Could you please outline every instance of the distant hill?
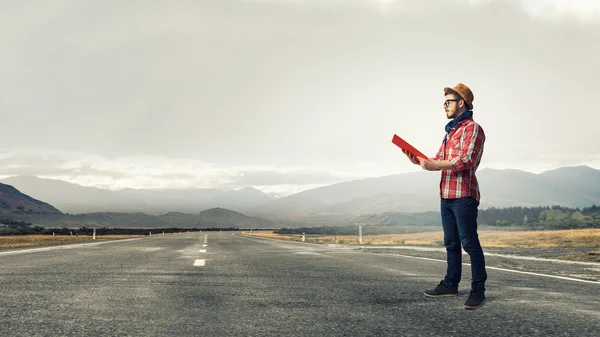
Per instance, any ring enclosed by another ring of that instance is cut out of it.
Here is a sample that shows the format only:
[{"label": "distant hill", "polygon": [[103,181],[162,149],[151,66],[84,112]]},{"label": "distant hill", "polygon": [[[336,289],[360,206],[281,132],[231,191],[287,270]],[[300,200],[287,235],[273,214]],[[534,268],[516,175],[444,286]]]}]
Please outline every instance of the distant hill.
[{"label": "distant hill", "polygon": [[[371,217],[384,224],[392,219],[399,223],[424,223],[431,220],[426,216],[420,220],[426,212],[439,212],[439,186],[440,172],[419,171],[408,173],[350,181],[308,190],[285,197],[275,198],[250,187],[234,191],[224,191],[216,189],[128,189],[113,191],[73,184],[62,181],[32,177],[11,177],[3,180],[14,182],[16,187],[29,195],[49,203],[65,212],[74,213],[88,213],[79,218],[67,218],[66,222],[89,220],[93,223],[102,224],[116,223],[125,225],[178,224],[189,226],[203,225],[213,223],[222,225],[226,223],[251,224],[265,223],[269,226],[279,227],[344,224],[360,221],[366,217]],[[477,174],[482,195],[480,208],[520,206],[528,207],[557,205],[569,207],[583,207],[600,204],[600,171],[586,166],[575,166],[556,169],[537,174],[513,169],[482,169]],[[17,207],[8,202],[6,207]]]},{"label": "distant hill", "polygon": [[282,225],[270,220],[254,217],[250,217],[237,212],[221,208],[204,210],[198,214],[189,214],[177,212],[171,212],[161,215],[152,215],[144,213],[133,213],[101,212],[70,215],[64,214],[38,214],[22,212],[0,214],[0,218],[27,222],[38,226],[58,228],[100,227],[121,228],[168,228],[172,227],[183,228],[227,228],[231,227],[240,228],[278,228]]},{"label": "distant hill", "polygon": [[[273,216],[293,217],[320,214],[324,213],[343,214],[349,210],[354,214],[369,213],[376,210],[372,206],[379,203],[398,204],[398,208],[384,206],[376,211],[421,211],[429,210],[430,207],[403,207],[407,204],[420,204],[420,202],[414,202],[415,198],[425,197],[420,200],[425,201],[435,195],[436,188],[439,184],[439,172],[435,174],[431,172],[412,172],[403,174],[349,181],[307,190],[269,202],[253,209],[249,210],[249,214],[259,214]],[[403,198],[394,198],[398,194],[402,194]]]},{"label": "distant hill", "polygon": [[440,214],[437,212],[410,213],[392,212],[383,212],[385,213],[369,214],[364,214],[359,216],[354,219],[354,223],[364,223],[372,225],[428,225],[441,224]]},{"label": "distant hill", "polygon": [[34,212],[38,213],[61,214],[63,213],[51,205],[42,201],[33,198],[21,192],[14,187],[10,185],[0,183],[0,213],[9,212],[24,212],[29,213]]},{"label": "distant hill", "polygon": [[272,228],[278,226],[273,221],[264,219],[257,217],[249,217],[241,213],[221,208],[214,208],[206,210],[199,213],[198,218],[205,224],[209,226],[218,225],[241,227],[247,228],[252,227]]},{"label": "distant hill", "polygon": [[254,188],[248,187],[233,191],[225,191],[217,189],[207,188],[175,189],[125,189],[115,191],[79,185],[59,180],[42,178],[34,176],[14,176],[3,179],[2,182],[13,186],[22,192],[49,203],[67,213],[116,212],[143,212],[156,215],[170,212],[197,213],[208,208],[221,207],[241,212],[276,199]]},{"label": "distant hill", "polygon": [[[389,212],[401,212],[410,213],[431,211],[439,212],[439,192],[440,172],[422,171],[346,182],[308,190],[264,204],[248,211],[247,214],[290,220],[305,218],[313,218],[324,214],[330,217]],[[520,206],[560,205],[570,207],[584,207],[600,203],[600,171],[586,166],[577,166],[555,169],[538,174],[517,170],[483,169],[477,173],[482,195],[480,208]]]}]

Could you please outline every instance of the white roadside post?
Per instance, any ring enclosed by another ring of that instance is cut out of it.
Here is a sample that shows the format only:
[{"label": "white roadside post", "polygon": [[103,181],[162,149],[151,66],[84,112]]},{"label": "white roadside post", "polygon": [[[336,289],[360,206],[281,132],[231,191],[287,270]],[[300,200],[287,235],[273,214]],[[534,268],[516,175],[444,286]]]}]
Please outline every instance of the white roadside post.
[{"label": "white roadside post", "polygon": [[359,227],[359,243],[361,244],[363,243],[362,236],[362,224],[360,224]]},{"label": "white roadside post", "polygon": [[96,230],[94,227],[93,232],[93,240],[97,239],[96,238]]},{"label": "white roadside post", "polygon": [[152,236],[151,230],[149,233],[149,236]]},{"label": "white roadside post", "polygon": [[363,223],[355,223],[355,225],[358,225],[359,229],[359,243],[362,244],[363,242],[363,233],[362,226],[365,224]]},{"label": "white roadside post", "polygon": [[303,231],[302,236],[302,242],[305,242],[305,234]]}]

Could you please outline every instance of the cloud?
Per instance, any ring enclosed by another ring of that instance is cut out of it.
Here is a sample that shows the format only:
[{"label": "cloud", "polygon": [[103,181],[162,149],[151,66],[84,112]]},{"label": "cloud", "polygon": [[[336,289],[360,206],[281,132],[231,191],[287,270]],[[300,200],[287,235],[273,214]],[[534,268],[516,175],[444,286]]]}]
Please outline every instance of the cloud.
[{"label": "cloud", "polygon": [[547,18],[554,19],[558,17],[563,17],[569,15],[575,15],[579,18],[588,19],[596,19],[600,17],[600,2],[593,0],[518,0],[519,5],[523,6],[524,10],[529,14],[536,18]]},{"label": "cloud", "polygon": [[[518,7],[529,15],[535,18],[549,18],[554,19],[568,15],[576,15],[581,18],[592,18],[600,15],[600,3],[595,0],[459,0],[452,2],[454,6],[488,6],[494,2],[508,4]],[[446,1],[408,0],[330,0],[326,1],[320,0],[245,0],[246,3],[268,3],[282,5],[305,6],[336,7],[352,7],[369,8],[383,12],[419,8],[429,10],[436,5],[442,4]]]},{"label": "cloud", "polygon": [[[3,1],[0,13],[0,107],[5,123],[1,148],[9,152],[18,147],[20,152],[3,161],[0,174],[30,174],[65,177],[89,184],[117,187],[130,186],[302,186],[414,170],[390,143],[393,132],[399,134],[425,153],[435,154],[443,136],[442,88],[460,81],[468,84],[475,92],[475,117],[487,134],[483,165],[508,162],[515,168],[584,161],[599,153],[594,137],[600,116],[595,110],[600,74],[600,24],[597,1],[435,0],[413,1],[315,1],[205,1],[137,2],[56,0],[31,2]],[[561,154],[572,153],[574,157],[567,160]]]},{"label": "cloud", "polygon": [[106,158],[76,153],[66,153],[43,151],[18,151],[8,152],[0,152],[0,176],[25,175],[33,175],[48,178],[59,179],[87,186],[94,186],[104,188],[205,188],[236,189],[247,186],[254,186],[261,189],[283,193],[344,181],[349,176],[331,174],[332,169],[297,168],[285,169],[273,167],[220,167],[194,160],[169,158],[154,156],[122,157],[112,161]]}]

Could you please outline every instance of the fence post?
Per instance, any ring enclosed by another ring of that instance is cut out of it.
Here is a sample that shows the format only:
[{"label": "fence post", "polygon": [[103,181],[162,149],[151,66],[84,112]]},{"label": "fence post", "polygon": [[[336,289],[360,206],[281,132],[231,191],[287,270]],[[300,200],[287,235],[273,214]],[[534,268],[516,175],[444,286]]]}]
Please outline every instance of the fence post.
[{"label": "fence post", "polygon": [[363,242],[363,225],[367,224],[368,223],[356,222],[358,223],[354,223],[354,225],[358,226],[359,232],[359,243],[362,244]]},{"label": "fence post", "polygon": [[363,243],[362,232],[362,224],[360,224],[359,227],[359,241],[361,245]]}]

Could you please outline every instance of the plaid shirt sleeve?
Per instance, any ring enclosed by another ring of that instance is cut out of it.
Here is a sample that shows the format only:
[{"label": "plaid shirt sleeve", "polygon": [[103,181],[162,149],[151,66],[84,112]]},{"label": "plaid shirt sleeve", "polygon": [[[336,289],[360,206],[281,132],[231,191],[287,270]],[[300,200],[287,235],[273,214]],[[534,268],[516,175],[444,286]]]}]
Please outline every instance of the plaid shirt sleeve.
[{"label": "plaid shirt sleeve", "polygon": [[444,144],[442,141],[442,144],[436,155],[433,159],[436,160],[441,160],[442,158],[442,152],[444,148]]},{"label": "plaid shirt sleeve", "polygon": [[465,127],[464,133],[461,137],[461,145],[463,150],[460,156],[455,157],[450,160],[454,171],[460,171],[470,169],[479,158],[481,155],[485,140],[485,136],[479,125],[475,123],[471,123]]}]

